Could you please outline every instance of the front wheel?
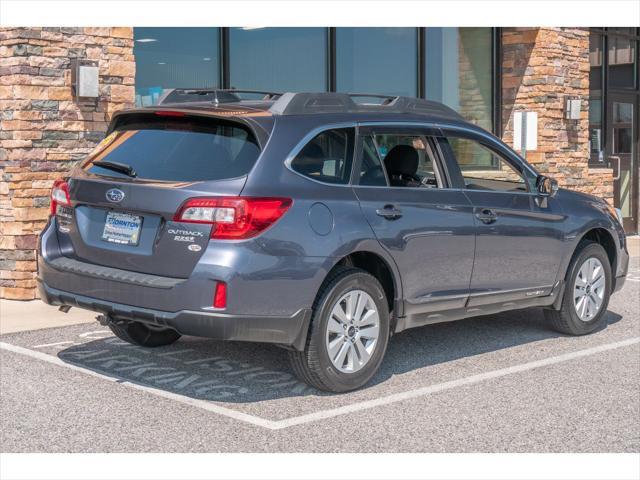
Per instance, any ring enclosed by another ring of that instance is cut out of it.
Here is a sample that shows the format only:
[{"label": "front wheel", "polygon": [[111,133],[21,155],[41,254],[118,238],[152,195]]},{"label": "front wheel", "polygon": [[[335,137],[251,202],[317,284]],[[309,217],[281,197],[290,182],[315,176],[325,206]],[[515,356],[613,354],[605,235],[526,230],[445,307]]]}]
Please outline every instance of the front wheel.
[{"label": "front wheel", "polygon": [[308,339],[304,351],[289,351],[291,363],[294,371],[299,378],[312,386],[321,390],[339,393],[357,389],[369,381],[379,368],[385,353],[389,336],[389,309],[384,291],[377,279],[365,271],[357,268],[339,267],[324,284],[317,296]]},{"label": "front wheel", "polygon": [[545,314],[556,330],[569,335],[582,335],[590,333],[604,326],[606,322],[605,316],[611,292],[612,282],[611,268],[608,257],[602,246],[596,243],[586,243],[573,259],[568,270],[563,300],[559,311],[546,309]]}]

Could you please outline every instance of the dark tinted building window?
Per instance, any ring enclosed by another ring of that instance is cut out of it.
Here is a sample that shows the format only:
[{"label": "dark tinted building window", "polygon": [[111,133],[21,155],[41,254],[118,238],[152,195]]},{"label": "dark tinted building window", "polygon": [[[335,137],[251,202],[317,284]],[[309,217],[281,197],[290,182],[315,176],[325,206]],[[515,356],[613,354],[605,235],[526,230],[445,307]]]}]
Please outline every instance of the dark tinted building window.
[{"label": "dark tinted building window", "polygon": [[134,28],[134,52],[136,63],[136,105],[155,105],[165,89],[174,88],[201,88],[218,86],[219,73],[218,68],[219,63],[218,28],[196,28],[192,27],[182,28],[144,28]]},{"label": "dark tinted building window", "polygon": [[230,81],[232,87],[243,89],[282,91],[326,91],[326,28],[261,28],[255,29],[231,28],[229,33],[230,37]]},{"label": "dark tinted building window", "polygon": [[[608,42],[609,86],[616,88],[635,88],[636,63],[636,51],[637,41],[633,38],[614,35],[609,35]],[[635,29],[623,29],[631,31]]]},{"label": "dark tinted building window", "polygon": [[604,143],[603,132],[603,119],[604,111],[602,107],[603,60],[603,53],[604,39],[602,35],[595,32],[590,32],[590,51],[589,55],[590,65],[590,73],[589,77],[590,83],[589,114],[589,134],[590,156],[590,163],[596,165],[604,163],[604,156],[603,147]]},{"label": "dark tinted building window", "polygon": [[491,131],[493,123],[492,62],[492,28],[427,27],[426,31],[425,46],[425,80],[426,98],[444,103],[458,112],[468,120]]},{"label": "dark tinted building window", "polygon": [[337,129],[320,133],[303,148],[291,162],[291,168],[297,172],[312,179],[322,182],[336,184],[347,184],[350,178],[353,154],[354,129]]},{"label": "dark tinted building window", "polygon": [[336,28],[336,76],[337,90],[341,92],[360,92],[396,95],[417,96],[417,28]]}]

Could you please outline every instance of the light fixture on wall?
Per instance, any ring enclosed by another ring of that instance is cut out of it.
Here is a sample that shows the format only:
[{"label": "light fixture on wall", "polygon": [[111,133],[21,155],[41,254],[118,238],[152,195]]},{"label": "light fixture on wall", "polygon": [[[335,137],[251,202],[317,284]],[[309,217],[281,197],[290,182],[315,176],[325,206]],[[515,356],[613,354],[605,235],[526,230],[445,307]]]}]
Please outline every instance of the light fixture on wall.
[{"label": "light fixture on wall", "polygon": [[72,94],[78,99],[86,99],[99,97],[99,68],[96,63],[88,60],[74,58],[71,62],[71,82]]},{"label": "light fixture on wall", "polygon": [[575,121],[580,120],[581,114],[581,99],[577,96],[565,96],[565,107],[564,111],[566,120],[570,120]]},{"label": "light fixture on wall", "polygon": [[137,39],[134,41],[141,43],[146,43],[157,42],[158,40],[154,38],[139,38],[141,39]]}]

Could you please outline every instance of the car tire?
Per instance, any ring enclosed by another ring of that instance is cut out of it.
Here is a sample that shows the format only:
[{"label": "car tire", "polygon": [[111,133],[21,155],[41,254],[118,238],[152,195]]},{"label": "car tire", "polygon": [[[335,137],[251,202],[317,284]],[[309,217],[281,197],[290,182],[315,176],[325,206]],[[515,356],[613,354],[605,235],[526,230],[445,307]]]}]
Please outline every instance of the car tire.
[{"label": "car tire", "polygon": [[579,246],[568,268],[563,298],[560,310],[545,310],[545,315],[554,329],[562,333],[575,336],[588,334],[606,325],[606,313],[612,286],[612,274],[608,256],[605,250],[600,244],[593,242],[583,242]]},{"label": "car tire", "polygon": [[293,370],[299,379],[320,390],[337,393],[354,390],[366,384],[376,373],[384,357],[389,339],[390,315],[386,295],[379,281],[366,271],[357,268],[345,267],[338,267],[327,278],[320,289],[313,306],[313,313],[307,341],[303,351],[290,351],[289,356]]},{"label": "car tire", "polygon": [[172,329],[164,328],[154,328],[139,322],[127,320],[111,320],[108,325],[111,330],[117,337],[126,342],[135,345],[146,347],[157,347],[169,345],[178,340],[181,336],[178,332]]}]

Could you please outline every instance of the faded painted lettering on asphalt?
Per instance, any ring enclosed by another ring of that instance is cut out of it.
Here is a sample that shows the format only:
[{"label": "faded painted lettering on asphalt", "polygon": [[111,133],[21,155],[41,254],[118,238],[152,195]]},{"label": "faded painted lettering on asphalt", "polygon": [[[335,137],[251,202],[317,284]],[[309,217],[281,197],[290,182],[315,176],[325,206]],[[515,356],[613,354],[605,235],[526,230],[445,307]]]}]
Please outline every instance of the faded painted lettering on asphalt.
[{"label": "faded painted lettering on asphalt", "polygon": [[199,352],[190,348],[178,348],[174,350],[155,351],[128,344],[111,335],[106,329],[80,333],[72,340],[36,345],[31,348],[46,349],[56,348],[58,357],[67,362],[122,379],[169,390],[185,395],[206,400],[230,400],[238,397],[255,396],[255,390],[266,387],[272,391],[276,390],[279,395],[303,395],[313,390],[289,373],[218,356],[192,357]]}]

